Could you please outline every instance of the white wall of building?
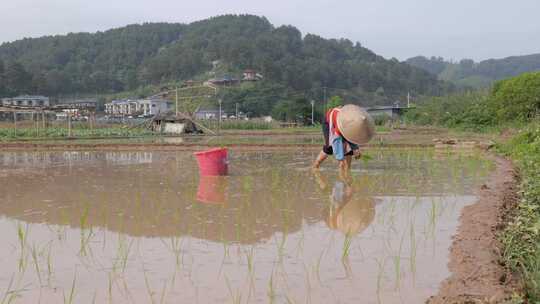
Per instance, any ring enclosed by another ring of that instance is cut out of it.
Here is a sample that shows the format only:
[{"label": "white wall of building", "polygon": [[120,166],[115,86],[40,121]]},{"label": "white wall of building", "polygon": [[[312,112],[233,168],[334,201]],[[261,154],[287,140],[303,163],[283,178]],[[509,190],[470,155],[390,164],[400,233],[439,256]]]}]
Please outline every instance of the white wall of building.
[{"label": "white wall of building", "polygon": [[134,115],[154,115],[162,113],[166,113],[172,109],[171,102],[161,99],[143,99],[141,100],[132,100],[114,101],[105,105],[105,112],[110,115],[117,115],[121,116]]}]

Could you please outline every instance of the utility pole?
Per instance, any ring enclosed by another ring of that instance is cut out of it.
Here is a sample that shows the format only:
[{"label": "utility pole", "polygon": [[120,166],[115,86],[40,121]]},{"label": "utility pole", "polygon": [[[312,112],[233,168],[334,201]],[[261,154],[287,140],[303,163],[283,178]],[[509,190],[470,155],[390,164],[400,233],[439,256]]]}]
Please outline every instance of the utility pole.
[{"label": "utility pole", "polygon": [[410,106],[410,92],[408,92],[407,97],[407,108],[411,107]]},{"label": "utility pole", "polygon": [[323,88],[323,98],[325,106],[325,111],[327,110],[326,108],[328,107],[327,100],[327,94],[326,89],[328,88],[324,87]]},{"label": "utility pole", "polygon": [[68,137],[72,137],[71,126],[71,115],[68,111],[67,115],[68,125]]},{"label": "utility pole", "polygon": [[14,111],[13,113],[14,121],[14,128],[15,138],[17,135],[17,112]]},{"label": "utility pole", "polygon": [[219,119],[218,130],[218,134],[220,134],[221,127],[222,115],[222,99],[220,99],[222,98],[218,99],[219,107]]},{"label": "utility pole", "polygon": [[237,102],[236,104],[236,119],[238,120],[239,119],[238,114],[238,108],[239,104]]},{"label": "utility pole", "polygon": [[179,104],[178,106],[178,87],[177,85],[175,90],[176,96],[176,117],[178,117],[179,113],[178,108]]},{"label": "utility pole", "polygon": [[311,117],[312,127],[314,124],[314,107],[315,101],[313,100],[311,100]]}]

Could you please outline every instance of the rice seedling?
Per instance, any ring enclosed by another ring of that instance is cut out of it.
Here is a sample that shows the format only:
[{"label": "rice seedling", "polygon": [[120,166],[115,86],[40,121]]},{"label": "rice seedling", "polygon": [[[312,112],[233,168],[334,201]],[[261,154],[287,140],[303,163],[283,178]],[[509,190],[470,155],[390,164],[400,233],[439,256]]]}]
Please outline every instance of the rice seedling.
[{"label": "rice seedling", "polygon": [[323,250],[317,259],[314,267],[314,271],[316,275],[317,281],[318,279],[319,284],[323,284],[322,283],[320,276],[320,270],[321,262],[325,252],[325,250]]},{"label": "rice seedling", "polygon": [[342,249],[342,253],[341,258],[343,260],[347,259],[349,255],[353,237],[352,233],[348,232],[345,236],[343,245]]},{"label": "rice seedling", "polygon": [[41,270],[40,270],[38,258],[38,250],[35,245],[34,243],[31,248],[31,254],[35,269],[37,277],[38,277],[39,285],[42,286]]},{"label": "rice seedling", "polygon": [[14,291],[11,290],[12,285],[13,285],[15,274],[13,274],[10,279],[3,296],[1,301],[0,304],[8,304],[13,302],[16,296],[14,292]]},{"label": "rice seedling", "polygon": [[164,282],[163,287],[161,292],[160,301],[159,303],[162,304],[164,303],[165,299],[167,285],[167,281],[164,280]]},{"label": "rice seedling", "polygon": [[395,278],[396,286],[395,284],[395,289],[398,290],[400,286],[401,278],[401,253],[405,234],[403,234],[398,248],[398,252],[393,257],[394,266]]},{"label": "rice seedling", "polygon": [[306,293],[306,303],[311,303],[312,298],[311,297],[312,288],[311,283],[310,276],[310,272],[306,264],[305,263],[303,264],[305,276],[305,281],[306,289],[305,287]]},{"label": "rice seedling", "polygon": [[428,212],[428,220],[429,218],[428,228],[429,234],[426,234],[427,238],[429,236],[435,237],[436,224],[437,220],[437,203],[433,201],[432,200],[430,209]]},{"label": "rice seedling", "polygon": [[377,285],[376,291],[377,295],[378,303],[382,303],[381,298],[381,294],[383,279],[385,272],[385,266],[386,260],[383,256],[382,258],[375,258],[378,267],[377,280],[376,287]]},{"label": "rice seedling", "polygon": [[176,237],[172,237],[171,240],[171,251],[173,252],[175,259],[175,264],[177,269],[180,269],[182,264],[183,256],[182,247],[182,243],[181,239]]},{"label": "rice seedling", "polygon": [[233,304],[241,304],[242,302],[242,294],[240,290],[239,289],[235,292],[234,292],[230,283],[229,279],[225,276],[225,279],[228,290]]},{"label": "rice seedling", "polygon": [[24,272],[24,271],[26,267],[26,247],[29,225],[26,226],[26,229],[23,229],[21,224],[19,223],[17,226],[17,234],[20,247],[19,269],[20,272]]},{"label": "rice seedling", "polygon": [[287,304],[295,304],[296,302],[295,300],[288,295],[286,295],[286,298]]},{"label": "rice seedling", "polygon": [[412,219],[410,225],[410,237],[409,235],[410,241],[410,269],[413,276],[413,285],[415,280],[414,280],[416,273],[416,260],[417,248],[415,231],[414,226],[414,219]]},{"label": "rice seedling", "polygon": [[303,251],[305,236],[304,231],[302,228],[300,235],[300,236],[297,247],[297,256],[298,258]]},{"label": "rice seedling", "polygon": [[276,293],[274,287],[274,272],[272,271],[269,281],[268,286],[267,297],[268,295],[269,301],[270,303],[274,303],[276,297]]},{"label": "rice seedling", "polygon": [[53,271],[52,266],[51,249],[52,251],[52,242],[50,242],[48,246],[46,261],[47,259],[47,278],[48,284],[50,287],[51,283],[51,279]]},{"label": "rice seedling", "polygon": [[146,290],[152,304],[155,304],[154,297],[154,293],[151,288],[148,279],[145,268],[144,270],[143,268],[143,273],[145,284]]},{"label": "rice seedling", "polygon": [[134,240],[131,240],[128,244],[124,236],[120,235],[119,234],[118,241],[117,256],[115,260],[115,264],[120,262],[120,266],[122,273],[124,273],[127,266],[127,263],[130,253]]},{"label": "rice seedling", "polygon": [[88,253],[88,245],[93,235],[93,233],[92,228],[87,229],[88,223],[88,219],[89,207],[87,206],[86,205],[79,219],[79,223],[81,228],[80,231],[80,246],[79,255],[82,256],[86,256]]},{"label": "rice seedling", "polygon": [[64,304],[72,304],[74,300],[75,294],[75,290],[77,274],[77,271],[75,270],[74,278],[73,278],[71,287],[70,292],[68,297],[67,298],[65,292],[63,292],[63,300]]},{"label": "rice seedling", "polygon": [[108,275],[108,283],[107,287],[108,295],[108,301],[109,303],[113,303],[113,279],[111,271]]},{"label": "rice seedling", "polygon": [[252,246],[249,251],[246,255],[247,263],[248,267],[248,271],[250,275],[252,275],[254,271],[254,246]]}]

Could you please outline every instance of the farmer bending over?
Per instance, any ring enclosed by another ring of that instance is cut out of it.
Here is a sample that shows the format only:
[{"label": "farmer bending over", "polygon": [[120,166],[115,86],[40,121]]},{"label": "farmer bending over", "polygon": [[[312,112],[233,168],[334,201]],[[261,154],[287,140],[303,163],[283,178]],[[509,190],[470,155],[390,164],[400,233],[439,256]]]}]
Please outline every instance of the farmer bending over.
[{"label": "farmer bending over", "polygon": [[323,161],[327,159],[329,155],[333,155],[338,162],[341,170],[350,170],[353,155],[358,159],[361,155],[358,144],[368,142],[374,134],[374,130],[373,121],[366,112],[356,105],[345,105],[347,106],[333,108],[327,111],[322,127],[325,143],[322,150],[313,164],[313,168],[318,169]]}]

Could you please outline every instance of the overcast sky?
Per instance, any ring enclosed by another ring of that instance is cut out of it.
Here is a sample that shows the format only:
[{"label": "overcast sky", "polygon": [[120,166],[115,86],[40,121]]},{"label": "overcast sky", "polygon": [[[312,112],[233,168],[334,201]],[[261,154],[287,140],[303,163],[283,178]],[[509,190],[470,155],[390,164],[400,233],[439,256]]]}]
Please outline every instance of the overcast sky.
[{"label": "overcast sky", "polygon": [[417,55],[440,56],[450,59],[472,58],[477,60],[535,53],[540,53],[540,0],[359,0],[265,0],[197,0],[193,1],[169,0],[0,0],[0,42],[12,41],[23,38],[72,32],[104,30],[133,23],[166,21],[186,23],[221,14],[232,13],[247,13],[266,16],[274,25],[289,24],[296,26],[304,33],[313,33],[329,38],[348,38],[388,58],[395,57],[401,60]]}]

